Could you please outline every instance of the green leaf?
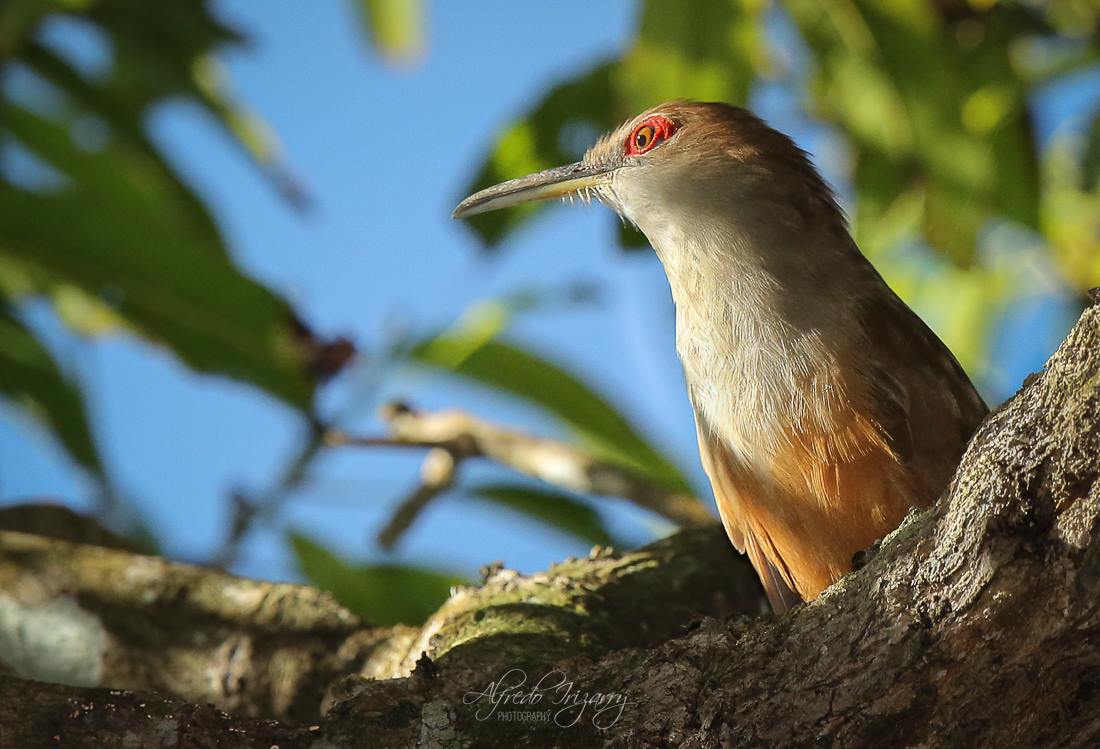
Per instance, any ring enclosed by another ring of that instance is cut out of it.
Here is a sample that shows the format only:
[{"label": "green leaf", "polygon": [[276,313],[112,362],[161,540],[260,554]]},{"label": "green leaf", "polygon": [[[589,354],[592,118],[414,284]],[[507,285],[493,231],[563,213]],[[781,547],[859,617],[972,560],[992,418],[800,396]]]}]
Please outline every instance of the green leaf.
[{"label": "green leaf", "polygon": [[566,493],[518,484],[480,484],[464,489],[469,496],[531,517],[590,544],[611,545],[612,541],[600,515],[589,505],[575,496]]},{"label": "green leaf", "polygon": [[640,27],[635,45],[613,69],[615,93],[626,118],[665,101],[676,99],[690,99],[744,104],[756,75],[766,67],[762,19],[768,3],[757,0],[696,0],[686,3],[670,3],[663,0],[648,0],[643,3]]},{"label": "green leaf", "polygon": [[0,299],[0,394],[24,410],[48,428],[77,463],[97,476],[103,477],[103,467],[90,425],[86,406],[80,389],[67,378],[47,350],[21,322],[13,316]]},{"label": "green leaf", "polygon": [[101,83],[90,81],[51,50],[31,41],[22,50],[19,59],[35,72],[64,92],[75,106],[85,110],[110,126],[116,139],[124,140],[129,147],[139,148],[168,169],[143,130],[146,110],[157,103],[157,98],[174,93],[184,93],[194,98],[212,114],[215,122],[221,124],[244,153],[262,170],[282,196],[294,207],[303,208],[308,202],[305,191],[295,180],[282,162],[281,147],[276,136],[261,119],[230,95],[227,77],[213,57],[206,55],[197,56],[188,72],[189,78],[174,86],[145,89],[128,82],[122,85],[114,79]]},{"label": "green leaf", "polygon": [[1077,155],[1065,144],[1059,144],[1051,149],[1044,170],[1046,181],[1043,207],[1046,236],[1055,261],[1066,281],[1081,293],[1100,284],[1100,184],[1094,183],[1087,189],[1081,188],[1081,172],[1088,167],[1088,162],[1077,164]]},{"label": "green leaf", "polygon": [[1029,83],[1018,74],[1009,51],[1015,42],[1029,37],[1036,29],[1029,15],[1001,4],[981,12],[941,15],[935,3],[915,0],[887,4],[858,0],[848,3],[819,3],[812,0],[786,0],[785,5],[814,54],[816,68],[812,90],[818,113],[841,128],[856,147],[857,233],[862,244],[881,247],[883,232],[893,230],[899,200],[911,206],[910,196],[919,196],[919,229],[937,251],[966,267],[974,257],[977,234],[988,219],[998,216],[1038,228],[1039,168],[1028,109]]},{"label": "green leaf", "polygon": [[422,0],[357,0],[357,4],[365,32],[380,52],[392,62],[405,63],[416,60],[423,54],[425,47],[425,9]]},{"label": "green leaf", "polygon": [[281,143],[273,130],[258,115],[231,96],[226,76],[220,64],[212,57],[208,56],[200,60],[193,68],[200,100],[230,134],[233,140],[264,174],[283,199],[296,209],[302,211],[309,207],[310,200],[305,187],[300,183],[283,162]]},{"label": "green leaf", "polygon": [[211,11],[211,3],[188,0],[163,0],[155,4],[116,1],[80,3],[81,17],[108,36],[115,61],[110,76],[103,84],[90,84],[58,58],[44,62],[52,53],[31,42],[20,57],[60,87],[83,106],[133,137],[143,130],[143,119],[151,107],[173,96],[188,99],[205,108],[240,148],[260,167],[283,196],[296,206],[304,206],[305,196],[281,162],[280,149],[274,134],[251,112],[230,94],[227,78],[212,54],[244,40],[237,32],[221,23]]},{"label": "green leaf", "polygon": [[1095,189],[1100,183],[1100,116],[1094,116],[1088,130],[1084,155],[1082,159],[1080,170],[1080,187],[1085,190]]},{"label": "green leaf", "polygon": [[0,112],[11,135],[70,180],[63,190],[45,194],[0,186],[0,263],[17,263],[50,292],[67,283],[81,289],[93,299],[106,302],[121,319],[153,341],[164,343],[196,370],[226,375],[255,384],[302,410],[310,407],[314,385],[309,370],[319,346],[300,325],[288,304],[235,268],[205,210],[158,159],[142,148],[114,142],[96,152],[78,148],[67,127],[11,104]]},{"label": "green leaf", "polygon": [[590,387],[558,365],[541,356],[493,338],[499,329],[465,325],[444,333],[413,347],[410,357],[414,362],[471,379],[499,391],[514,395],[540,407],[561,419],[579,435],[588,448],[603,459],[618,463],[670,488],[689,490],[687,482],[678,468],[639,434],[623,415]]},{"label": "green leaf", "polygon": [[629,223],[624,222],[619,225],[618,237],[620,245],[625,251],[631,252],[644,251],[650,249],[648,240],[643,233]]},{"label": "green leaf", "polygon": [[372,625],[387,626],[398,624],[418,625],[424,622],[447,598],[452,586],[469,584],[468,580],[456,575],[427,568],[393,564],[358,565],[350,563],[303,534],[292,533],[289,540],[301,571],[310,583],[332,592],[341,603]]},{"label": "green leaf", "polygon": [[[229,95],[226,80],[211,54],[242,38],[217,20],[208,2],[165,0],[154,5],[126,0],[97,2],[10,2],[0,14],[0,44],[18,61],[56,88],[56,104],[36,114],[6,91],[0,103],[4,132],[65,178],[60,188],[46,192],[21,190],[0,180],[0,218],[0,285],[11,294],[41,293],[50,296],[61,319],[82,333],[131,332],[168,347],[195,370],[230,376],[257,386],[300,409],[310,409],[315,382],[327,364],[345,355],[313,337],[284,300],[235,269],[208,209],[175,172],[145,132],[150,110],[170,99],[191,101],[207,109],[296,206],[305,198],[279,163],[278,144],[258,119]],[[89,77],[35,38],[36,26],[56,12],[103,34],[110,47],[112,65],[106,75]]]}]

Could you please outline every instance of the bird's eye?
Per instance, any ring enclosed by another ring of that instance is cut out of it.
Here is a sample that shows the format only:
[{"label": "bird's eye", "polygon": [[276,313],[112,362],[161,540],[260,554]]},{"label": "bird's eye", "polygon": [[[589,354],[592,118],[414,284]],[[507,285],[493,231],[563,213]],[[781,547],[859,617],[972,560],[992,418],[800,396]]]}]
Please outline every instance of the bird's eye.
[{"label": "bird's eye", "polygon": [[676,131],[676,125],[664,116],[654,115],[641,123],[632,131],[625,144],[625,152],[627,156],[634,156],[644,154],[671,136]]}]

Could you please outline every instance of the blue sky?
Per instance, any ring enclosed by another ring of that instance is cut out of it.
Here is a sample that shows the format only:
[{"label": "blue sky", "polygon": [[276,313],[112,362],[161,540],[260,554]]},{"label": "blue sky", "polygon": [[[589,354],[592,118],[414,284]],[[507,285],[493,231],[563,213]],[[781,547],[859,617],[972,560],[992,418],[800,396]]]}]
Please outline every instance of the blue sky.
[{"label": "blue sky", "polygon": [[[170,104],[152,116],[152,132],[213,210],[240,267],[289,298],[324,333],[349,335],[369,353],[398,331],[426,331],[449,324],[474,301],[522,289],[596,282],[603,292],[595,305],[526,316],[513,327],[511,335],[591,381],[705,486],[697,461],[693,427],[673,349],[671,302],[662,271],[650,252],[623,256],[613,241],[615,220],[601,207],[554,208],[511,239],[497,259],[480,256],[475,238],[449,214],[501,124],[522,113],[545,87],[624,50],[634,29],[635,2],[527,4],[506,1],[432,4],[428,57],[412,70],[396,70],[381,63],[363,39],[350,3],[234,2],[219,3],[221,17],[250,36],[250,45],[222,56],[238,96],[260,114],[282,141],[286,162],[310,193],[314,207],[303,216],[290,210],[222,132],[194,108]],[[123,337],[90,344],[54,331],[50,334],[90,391],[98,437],[115,478],[152,524],[170,556],[201,561],[216,548],[226,527],[230,491],[261,493],[270,487],[301,438],[301,423],[289,410],[243,385],[190,374],[167,353]],[[272,524],[251,535],[237,571],[276,579],[295,576],[282,541],[286,529],[301,529],[352,558],[383,558],[371,539],[416,477],[419,454],[343,449],[316,462],[312,478]],[[408,534],[392,558],[457,568],[469,574],[491,559],[528,571],[587,548],[536,524],[451,496],[437,502]],[[425,408],[456,407],[545,434],[563,434],[558,426],[531,408],[490,396],[475,387],[407,371],[386,378],[371,400],[354,398],[362,384],[347,376],[324,394],[329,410],[360,399],[346,424],[363,432],[379,431],[372,411],[382,399],[399,396]],[[88,489],[57,447],[12,411],[0,408],[0,502],[49,495],[79,506]],[[1040,364],[1058,340],[1059,323],[1042,337],[1016,334],[999,347],[1009,369],[1002,395]],[[798,118],[781,96],[762,100],[828,170],[830,140]],[[602,503],[614,528],[628,539],[641,540],[662,529],[659,523],[616,502]],[[96,63],[95,41],[70,28],[57,28],[49,38]],[[1057,93],[1044,106],[1046,132],[1076,111]],[[1063,314],[1058,305],[1021,311],[1021,330],[1035,330],[1034,317]],[[480,464],[463,473],[466,480],[507,475]],[[40,310],[32,315],[48,333],[52,324]]]}]

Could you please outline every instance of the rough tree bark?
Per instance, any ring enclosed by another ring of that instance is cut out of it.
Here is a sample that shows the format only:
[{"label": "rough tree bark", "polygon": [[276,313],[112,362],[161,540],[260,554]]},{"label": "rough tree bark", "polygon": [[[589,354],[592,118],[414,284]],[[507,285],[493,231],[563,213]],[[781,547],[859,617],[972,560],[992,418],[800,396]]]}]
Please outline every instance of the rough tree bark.
[{"label": "rough tree bark", "polygon": [[[932,509],[911,516],[849,575],[815,601],[778,618],[760,614],[759,596],[745,565],[730,554],[717,528],[696,528],[627,555],[601,552],[530,577],[493,570],[482,588],[459,590],[423,628],[370,629],[316,590],[247,581],[112,550],[12,533],[0,537],[0,680],[0,746],[430,746],[647,746],[1097,746],[1100,739],[1100,307],[1089,308],[1045,369],[988,419],[971,442],[951,488]],[[76,621],[74,637],[42,640],[34,622]],[[66,671],[57,662],[90,649],[99,654]],[[47,684],[24,677],[61,679],[85,686]],[[234,715],[191,703],[210,701],[234,711]]]}]

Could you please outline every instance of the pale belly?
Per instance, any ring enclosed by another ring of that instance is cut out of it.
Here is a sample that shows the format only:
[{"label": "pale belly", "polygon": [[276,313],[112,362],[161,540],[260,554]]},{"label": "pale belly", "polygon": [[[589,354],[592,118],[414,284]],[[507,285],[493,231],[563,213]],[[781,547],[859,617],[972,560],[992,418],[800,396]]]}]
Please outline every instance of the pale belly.
[{"label": "pale belly", "polygon": [[746,339],[724,341],[695,327],[676,336],[691,400],[702,428],[710,431],[710,462],[721,462],[722,479],[716,481],[713,464],[709,469],[719,510],[735,545],[743,535],[765,540],[773,561],[790,575],[792,588],[808,599],[850,569],[853,555],[896,527],[909,509],[912,495],[906,473],[896,460],[875,423],[864,416],[867,410],[852,402],[833,355],[812,335],[792,335],[783,340],[756,338],[751,347]]}]

